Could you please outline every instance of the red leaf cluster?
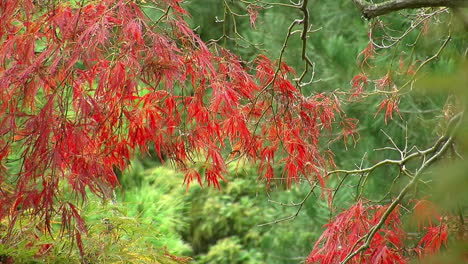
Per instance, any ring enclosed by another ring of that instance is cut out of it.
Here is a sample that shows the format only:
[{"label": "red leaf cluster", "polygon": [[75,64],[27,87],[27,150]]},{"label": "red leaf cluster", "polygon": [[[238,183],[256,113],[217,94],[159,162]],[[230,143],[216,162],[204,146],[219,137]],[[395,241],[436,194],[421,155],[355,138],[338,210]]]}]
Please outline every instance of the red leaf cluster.
[{"label": "red leaf cluster", "polygon": [[[325,225],[326,229],[322,234],[315,244],[306,261],[308,263],[317,263],[326,264],[339,263],[364,244],[370,231],[377,226],[388,209],[389,205],[370,205],[364,201],[359,201],[348,209],[340,213],[329,223]],[[406,233],[402,226],[400,219],[401,216],[398,208],[392,210],[370,241],[368,247],[358,254],[353,257],[348,263],[409,263],[409,255],[416,254],[421,257],[438,251],[447,241],[447,226],[440,220],[438,225],[433,225],[433,223],[424,221],[426,232],[421,238],[418,244],[413,248],[408,248],[406,237]],[[424,218],[430,218],[435,217],[429,212],[425,210]],[[424,200],[418,202],[419,206],[430,203]]]},{"label": "red leaf cluster", "polygon": [[368,81],[366,75],[362,73],[358,74],[359,75],[354,76],[350,82],[351,86],[351,88],[353,91],[349,98],[350,100],[354,97],[359,97],[363,93],[363,89],[366,84],[367,86]]},{"label": "red leaf cluster", "polygon": [[[179,5],[180,0],[161,0],[154,3],[167,12],[156,21],[147,18],[133,1],[110,0],[85,2],[80,6],[61,1],[46,8],[30,0],[0,1],[0,125],[0,160],[2,176],[0,183],[12,182],[12,188],[1,187],[0,206],[0,219],[10,217],[12,227],[18,217],[25,214],[44,221],[47,229],[53,216],[58,215],[62,218],[62,225],[72,228],[71,219],[76,223],[76,241],[79,247],[85,227],[75,206],[63,199],[64,195],[85,199],[87,189],[104,198],[111,198],[113,189],[118,183],[114,170],[123,170],[136,150],[146,153],[149,145],[153,145],[158,156],[170,158],[185,175],[185,184],[190,184],[194,180],[201,184],[203,178],[209,186],[219,187],[228,162],[241,157],[258,164],[259,174],[269,183],[274,178],[273,165],[277,162],[284,162],[283,180],[289,185],[302,177],[312,181],[318,180],[323,187],[325,161],[318,146],[323,132],[332,130],[334,120],[341,117],[339,101],[324,94],[313,94],[305,98],[290,80],[296,74],[287,64],[274,62],[260,55],[253,65],[243,66],[238,58],[220,46],[210,49],[189,27],[184,20],[185,11]],[[351,135],[354,127],[348,119],[344,124],[344,136]],[[252,9],[251,21],[255,14]]]},{"label": "red leaf cluster", "polygon": [[246,9],[249,15],[249,19],[251,27],[254,28],[255,28],[255,24],[258,14],[258,9],[260,9],[259,5],[249,4]]},{"label": "red leaf cluster", "polygon": [[396,112],[401,119],[401,115],[399,111],[398,105],[399,99],[395,96],[393,96],[382,100],[378,107],[378,109],[373,117],[377,116],[378,113],[384,109],[384,121],[386,125],[387,123],[388,118],[393,119],[393,112]]},{"label": "red leaf cluster", "polygon": [[[326,229],[317,241],[307,259],[307,263],[338,263],[344,259],[347,255],[363,245],[364,241],[363,237],[369,232],[372,227],[378,223],[387,206],[370,206],[360,201],[345,211],[336,216],[334,220],[326,225]],[[370,242],[369,248],[361,254],[356,255],[349,263],[405,263],[405,258],[402,253],[403,247],[401,237],[404,233],[400,226],[399,212],[395,209],[387,219],[382,227]]]}]

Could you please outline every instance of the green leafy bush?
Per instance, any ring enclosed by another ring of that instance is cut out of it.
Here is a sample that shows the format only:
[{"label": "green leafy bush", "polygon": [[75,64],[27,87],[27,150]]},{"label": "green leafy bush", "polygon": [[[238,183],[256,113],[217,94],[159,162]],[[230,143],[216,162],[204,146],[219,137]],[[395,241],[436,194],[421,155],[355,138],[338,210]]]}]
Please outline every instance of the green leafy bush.
[{"label": "green leafy bush", "polygon": [[[74,235],[65,230],[60,230],[58,219],[53,219],[53,224],[50,233],[32,228],[26,228],[33,223],[23,218],[15,224],[11,231],[16,239],[11,239],[8,244],[0,242],[0,263],[80,263],[83,258],[84,263],[181,263],[186,259],[176,257],[170,253],[168,249],[153,242],[166,238],[156,225],[146,224],[136,217],[129,216],[126,212],[129,208],[121,203],[104,203],[95,197],[90,199],[79,209],[85,221],[87,232],[80,234],[81,241],[76,241]],[[2,233],[8,229],[5,223],[0,223],[0,229]],[[77,248],[76,243],[81,243]],[[83,248],[80,253],[79,247]]]}]

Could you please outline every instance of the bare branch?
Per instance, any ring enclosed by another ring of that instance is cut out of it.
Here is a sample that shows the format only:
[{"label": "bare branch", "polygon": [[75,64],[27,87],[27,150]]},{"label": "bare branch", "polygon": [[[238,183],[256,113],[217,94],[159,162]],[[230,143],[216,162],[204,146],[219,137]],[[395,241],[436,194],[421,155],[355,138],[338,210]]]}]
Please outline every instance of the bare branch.
[{"label": "bare branch", "polygon": [[301,202],[297,203],[286,204],[277,202],[270,200],[268,201],[275,203],[275,204],[279,204],[285,206],[298,206],[298,207],[297,211],[293,214],[289,216],[279,219],[269,222],[257,225],[258,227],[276,224],[282,222],[292,220],[296,218],[301,210],[305,203],[314,191],[315,187],[316,189],[317,184],[315,183],[306,195]]},{"label": "bare branch", "polygon": [[[381,227],[395,208],[400,205],[404,197],[410,188],[416,184],[420,179],[424,170],[442,155],[451,145],[454,139],[454,135],[457,128],[461,123],[463,112],[461,112],[453,117],[448,124],[445,135],[438,140],[432,148],[434,150],[429,157],[425,158],[416,171],[411,181],[401,190],[399,194],[382,215],[378,223],[372,227],[368,233],[355,242],[353,249],[354,250],[347,255],[340,264],[345,264],[355,256],[368,248],[369,248],[371,240]],[[365,242],[355,250],[354,249],[361,241]]]},{"label": "bare branch", "polygon": [[[447,141],[447,136],[443,134],[434,144],[434,145],[424,150],[419,150],[415,147],[414,152],[410,153],[404,152],[398,148],[397,149],[393,148],[393,150],[399,151],[401,155],[401,159],[387,159],[380,161],[369,167],[365,168],[361,168],[353,170],[344,170],[340,169],[327,172],[328,175],[339,173],[350,174],[361,174],[370,173],[376,169],[385,165],[394,164],[400,166],[402,169],[406,163],[416,158],[429,156],[432,155],[439,150],[440,146]],[[461,117],[461,112],[452,118],[451,123],[456,122],[453,120],[457,120]]]},{"label": "bare branch", "polygon": [[369,19],[397,11],[405,9],[412,9],[428,7],[448,7],[457,8],[468,7],[468,1],[464,0],[390,0],[380,3],[373,4],[365,0],[352,0],[359,9],[365,18]]}]

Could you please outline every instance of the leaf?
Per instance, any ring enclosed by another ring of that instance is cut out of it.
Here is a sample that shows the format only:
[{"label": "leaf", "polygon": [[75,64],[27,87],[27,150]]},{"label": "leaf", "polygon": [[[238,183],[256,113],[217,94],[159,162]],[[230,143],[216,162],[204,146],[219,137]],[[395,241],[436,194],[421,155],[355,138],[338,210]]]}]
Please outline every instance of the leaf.
[{"label": "leaf", "polygon": [[86,225],[85,224],[83,220],[80,216],[76,208],[73,204],[69,203],[68,204],[68,205],[74,218],[76,222],[76,228],[79,234],[80,233],[86,233],[87,231]]},{"label": "leaf", "polygon": [[431,202],[425,199],[420,199],[422,200],[415,200],[415,201],[412,212],[412,221],[416,223],[418,228],[418,230],[420,230],[425,226],[432,227],[433,225],[434,220],[436,220],[436,222],[441,222],[442,220],[435,205]]},{"label": "leaf", "polygon": [[376,54],[372,38],[371,32],[368,32],[367,36],[368,34],[369,41],[365,48],[358,54],[358,58],[362,56],[362,60],[360,64],[361,67],[363,67],[365,63],[365,65],[370,66],[368,62],[368,60],[373,59],[375,54]]},{"label": "leaf", "polygon": [[389,71],[388,73],[381,77],[381,78],[374,81],[375,85],[376,88],[380,90],[386,90],[386,88],[390,88],[392,83],[391,77]]},{"label": "leaf", "polygon": [[351,118],[345,118],[344,120],[340,121],[340,125],[342,128],[342,132],[341,132],[346,149],[347,147],[347,139],[350,135],[351,136],[355,146],[357,142],[355,135],[357,133],[356,129],[356,125],[358,121],[357,119]]},{"label": "leaf", "polygon": [[417,246],[418,248],[417,252],[424,253],[424,255],[430,255],[436,253],[440,249],[442,245],[446,245],[448,237],[447,227],[445,224],[441,224],[438,226],[426,227],[426,234],[422,237]]},{"label": "leaf", "polygon": [[384,119],[385,124],[387,124],[387,122],[388,118],[393,119],[393,112],[396,112],[402,120],[402,117],[399,111],[398,106],[398,98],[394,97],[390,97],[392,98],[387,98],[381,101],[381,102],[378,107],[378,109],[375,114],[374,117],[375,118],[381,110],[385,108]]},{"label": "leaf", "polygon": [[187,169],[184,173],[184,184],[186,184],[186,192],[188,192],[188,187],[189,189],[190,184],[194,179],[197,180],[198,184],[201,186],[203,186],[201,181],[201,177],[197,170],[191,169]]},{"label": "leaf", "polygon": [[249,4],[246,9],[249,15],[249,19],[251,27],[254,28],[255,28],[255,22],[257,18],[258,12],[258,10],[260,7],[254,4]]},{"label": "leaf", "polygon": [[350,100],[354,97],[358,97],[362,94],[364,86],[367,85],[367,77],[362,73],[359,74],[355,76],[354,76],[350,82],[353,93],[350,95],[349,100]]},{"label": "leaf", "polygon": [[[363,201],[359,201],[339,214],[325,226],[325,230],[315,244],[306,260],[307,263],[339,263],[350,253],[364,244],[362,239],[380,219],[381,215],[385,212],[388,205],[382,206],[378,205],[374,206],[367,205]],[[381,228],[377,232],[371,241],[368,249],[364,250],[362,254],[358,254],[351,259],[349,263],[406,263],[406,259],[398,249],[401,244],[401,239],[404,233],[401,229],[397,211],[394,211]]]}]

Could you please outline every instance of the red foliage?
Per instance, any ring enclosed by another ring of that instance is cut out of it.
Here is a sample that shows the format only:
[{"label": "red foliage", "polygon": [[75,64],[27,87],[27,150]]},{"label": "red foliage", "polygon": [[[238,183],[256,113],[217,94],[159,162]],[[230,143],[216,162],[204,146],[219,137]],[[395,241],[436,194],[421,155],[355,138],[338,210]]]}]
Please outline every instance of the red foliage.
[{"label": "red foliage", "polygon": [[417,225],[419,231],[425,230],[426,231],[424,235],[420,240],[415,249],[416,254],[421,257],[433,254],[438,251],[441,247],[447,243],[448,236],[448,232],[447,225],[443,220],[434,204],[427,200],[418,200],[413,207],[412,214],[412,219]]},{"label": "red foliage", "polygon": [[[372,206],[366,204],[360,201],[345,211],[336,216],[334,220],[326,225],[326,229],[317,241],[307,259],[307,263],[339,263],[349,254],[365,243],[363,238],[379,221],[388,206],[382,206],[378,205]],[[404,256],[402,238],[405,232],[401,229],[398,210],[394,210],[370,242],[369,248],[352,258],[348,263],[405,263],[406,257]]]},{"label": "red foliage", "polygon": [[[184,20],[186,12],[180,5],[181,0],[165,0],[155,1],[159,8],[168,11],[155,22],[147,18],[133,1],[109,0],[95,1],[75,7],[66,1],[44,7],[31,0],[0,1],[0,220],[8,218],[12,229],[19,217],[26,215],[43,221],[37,228],[44,232],[50,232],[52,217],[61,216],[63,230],[68,228],[74,234],[77,246],[82,254],[82,234],[86,232],[86,226],[74,204],[63,198],[64,194],[84,201],[87,189],[105,199],[110,198],[113,188],[119,184],[114,169],[124,170],[135,151],[148,152],[148,146],[153,145],[159,158],[168,157],[185,175],[184,181],[188,186],[192,181],[219,188],[228,162],[242,157],[258,165],[259,175],[269,186],[274,178],[273,165],[280,162],[284,164],[281,178],[288,186],[302,178],[325,187],[326,164],[334,164],[331,151],[319,149],[320,139],[338,125],[345,142],[349,136],[354,137],[357,121],[344,116],[337,97],[318,92],[305,98],[291,80],[296,74],[287,64],[272,61],[260,54],[252,65],[243,66],[237,57],[221,47],[209,48],[190,28]],[[359,202],[330,222],[308,257],[307,262],[335,263],[364,243],[359,239],[378,223],[387,206],[370,206]],[[352,263],[403,263],[406,259],[402,252],[403,234],[396,209],[370,241],[370,247],[352,259]],[[430,226],[418,246],[428,252],[438,249],[446,240],[446,228]],[[392,97],[382,101],[377,113],[385,107],[385,123],[397,109],[398,99]],[[359,96],[369,81],[363,73],[351,80],[354,98]],[[364,63],[374,55],[374,45],[370,42],[362,54]],[[247,8],[253,28],[257,15],[257,6],[251,5]],[[382,78],[376,84],[385,87],[389,79]],[[40,251],[48,251],[47,244]],[[18,166],[6,166],[13,162]]]},{"label": "red foliage", "polygon": [[[136,149],[146,153],[149,144],[153,144],[158,156],[170,158],[185,174],[185,184],[190,184],[194,179],[201,185],[203,176],[209,186],[218,187],[226,168],[226,162],[236,153],[258,164],[259,172],[268,183],[273,179],[273,163],[282,161],[286,164],[282,175],[288,185],[302,177],[319,181],[323,187],[325,161],[317,145],[324,130],[330,130],[337,114],[341,112],[337,101],[324,94],[303,97],[290,80],[296,73],[284,63],[279,65],[260,55],[252,67],[243,67],[238,58],[223,48],[209,49],[189,27],[184,20],[185,11],[179,5],[179,0],[158,1],[159,8],[169,11],[156,22],[146,18],[134,1],[106,0],[75,6],[62,2],[44,7],[30,0],[15,1],[1,1],[0,36],[0,158],[2,174],[0,181],[3,187],[9,177],[16,179],[12,188],[2,188],[0,199],[0,219],[11,217],[10,228],[19,216],[25,214],[45,221],[45,228],[49,229],[53,211],[62,217],[62,226],[75,230],[76,245],[81,246],[81,233],[86,229],[77,209],[71,204],[61,199],[64,190],[59,183],[65,182],[72,196],[85,199],[87,189],[104,198],[109,198],[114,187],[119,184],[113,169],[123,170]],[[17,170],[5,168],[12,159],[19,161]],[[346,120],[344,136],[349,135],[354,127]],[[258,10],[252,6],[249,10],[252,25]],[[197,163],[202,164],[204,175],[198,170]],[[206,157],[199,162],[196,157]]]},{"label": "red foliage", "polygon": [[433,254],[438,251],[441,247],[447,243],[448,233],[447,227],[445,224],[441,224],[438,226],[432,226],[426,227],[426,233],[421,239],[417,246],[416,252],[421,256]]},{"label": "red foliage", "polygon": [[378,109],[375,114],[374,116],[378,116],[376,115],[383,109],[385,109],[384,117],[384,121],[386,125],[387,123],[388,118],[393,119],[393,112],[396,112],[400,117],[401,119],[401,115],[398,108],[398,103],[399,99],[398,98],[393,96],[394,97],[385,98],[387,99],[382,100],[378,107]]},{"label": "red foliage", "polygon": [[[371,230],[376,227],[381,220],[389,205],[370,205],[364,202],[360,201],[335,217],[333,221],[325,225],[326,229],[315,244],[307,259],[307,263],[319,263],[323,264],[332,263],[339,263],[365,243],[368,235]],[[392,210],[386,219],[369,242],[368,247],[358,254],[353,257],[348,263],[407,263],[409,260],[409,252],[414,252],[420,256],[432,254],[440,249],[442,245],[447,242],[447,228],[445,224],[441,222],[435,227],[431,223],[425,228],[427,231],[415,248],[405,248],[406,233],[403,229],[400,219],[400,214],[398,208]],[[426,200],[420,202],[430,204]]]},{"label": "red foliage", "polygon": [[352,91],[354,92],[350,95],[349,99],[351,99],[354,97],[358,97],[363,93],[363,89],[366,84],[367,86],[367,77],[362,73],[359,74],[355,76],[354,76],[350,82]]},{"label": "red foliage", "polygon": [[369,41],[365,48],[359,53],[358,57],[359,59],[362,55],[362,61],[360,62],[360,66],[362,69],[365,65],[370,66],[368,62],[370,60],[374,58],[374,56],[376,53],[373,41],[371,32],[368,32],[367,36],[368,34]]},{"label": "red foliage", "polygon": [[260,9],[260,7],[256,5],[252,4],[249,4],[246,9],[247,9],[248,15],[249,13],[249,18],[250,24],[252,28],[255,28],[255,24],[258,14],[258,9]]}]

